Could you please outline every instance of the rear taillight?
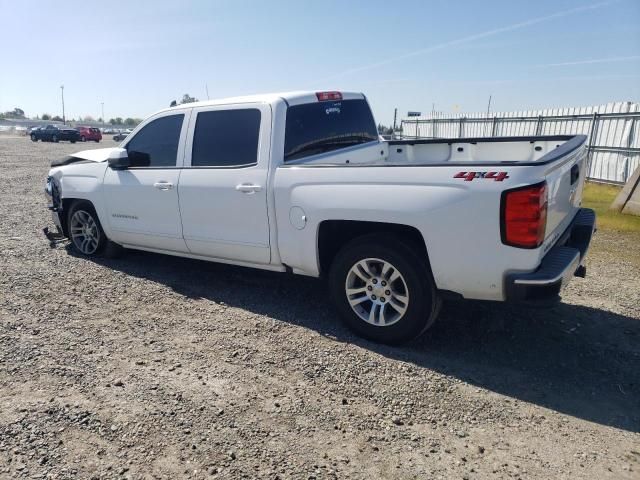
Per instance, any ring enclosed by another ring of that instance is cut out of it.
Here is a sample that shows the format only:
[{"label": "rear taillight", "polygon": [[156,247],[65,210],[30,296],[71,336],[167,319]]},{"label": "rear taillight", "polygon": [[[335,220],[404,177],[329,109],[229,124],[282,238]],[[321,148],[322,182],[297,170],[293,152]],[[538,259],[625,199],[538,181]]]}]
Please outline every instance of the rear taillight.
[{"label": "rear taillight", "polygon": [[547,186],[544,182],[539,184],[506,191],[502,193],[501,214],[501,232],[502,242],[507,245],[523,248],[538,248],[543,242],[545,237],[547,210]]},{"label": "rear taillight", "polygon": [[317,99],[320,101],[337,100],[342,100],[342,96],[341,92],[335,91],[330,91],[328,92],[316,92]]}]

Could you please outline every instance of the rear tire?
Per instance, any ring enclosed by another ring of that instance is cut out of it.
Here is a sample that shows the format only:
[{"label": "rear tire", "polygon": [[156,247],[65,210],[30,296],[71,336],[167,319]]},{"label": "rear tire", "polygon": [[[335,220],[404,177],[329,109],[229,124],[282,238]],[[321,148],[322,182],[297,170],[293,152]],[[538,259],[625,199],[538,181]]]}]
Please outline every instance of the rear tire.
[{"label": "rear tire", "polygon": [[398,344],[414,339],[434,323],[439,312],[440,300],[426,259],[415,253],[417,249],[397,236],[382,234],[362,236],[351,241],[340,250],[333,261],[329,274],[329,286],[334,304],[347,326],[360,336],[379,343]]},{"label": "rear tire", "polygon": [[86,142],[86,140],[85,136],[81,136],[80,138],[81,142]]},{"label": "rear tire", "polygon": [[53,135],[51,139],[52,142],[58,143],[59,141],[58,137],[55,135]]},{"label": "rear tire", "polygon": [[33,142],[37,142],[38,140],[38,139],[35,134],[31,134],[31,136],[30,137]]}]

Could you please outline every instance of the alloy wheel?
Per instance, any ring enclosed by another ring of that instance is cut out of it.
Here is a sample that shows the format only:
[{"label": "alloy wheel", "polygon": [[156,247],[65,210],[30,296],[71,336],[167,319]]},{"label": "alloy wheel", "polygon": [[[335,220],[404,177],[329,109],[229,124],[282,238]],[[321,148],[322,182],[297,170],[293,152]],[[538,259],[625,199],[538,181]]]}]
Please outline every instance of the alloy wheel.
[{"label": "alloy wheel", "polygon": [[405,314],[409,305],[409,292],[406,281],[400,271],[392,264],[384,260],[376,258],[366,258],[355,263],[347,274],[345,284],[345,294],[352,309],[363,321],[376,326],[390,326],[399,321]]},{"label": "alloy wheel", "polygon": [[100,234],[97,223],[89,212],[82,210],[77,210],[71,217],[70,225],[71,239],[78,250],[85,255],[90,255],[96,252],[100,241]]}]

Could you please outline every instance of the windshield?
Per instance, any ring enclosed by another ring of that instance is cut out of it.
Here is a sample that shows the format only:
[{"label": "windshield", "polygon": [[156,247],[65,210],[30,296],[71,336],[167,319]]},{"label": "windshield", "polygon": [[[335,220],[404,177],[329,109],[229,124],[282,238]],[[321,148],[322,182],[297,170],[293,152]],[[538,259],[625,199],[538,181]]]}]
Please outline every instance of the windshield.
[{"label": "windshield", "polygon": [[309,156],[378,140],[378,135],[370,108],[364,99],[319,102],[288,107],[286,120],[284,161],[288,162]]}]

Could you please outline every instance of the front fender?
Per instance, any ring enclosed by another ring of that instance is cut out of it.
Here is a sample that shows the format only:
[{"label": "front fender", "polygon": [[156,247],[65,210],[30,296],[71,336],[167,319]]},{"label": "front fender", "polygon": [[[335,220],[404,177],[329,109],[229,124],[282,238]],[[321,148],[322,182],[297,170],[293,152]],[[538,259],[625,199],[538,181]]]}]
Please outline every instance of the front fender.
[{"label": "front fender", "polygon": [[57,181],[60,186],[62,201],[79,199],[91,202],[95,209],[101,224],[108,237],[111,232],[107,230],[109,222],[106,221],[106,210],[104,204],[102,189],[104,174],[107,167],[106,162],[96,163],[78,163],[52,169],[49,174]]}]

